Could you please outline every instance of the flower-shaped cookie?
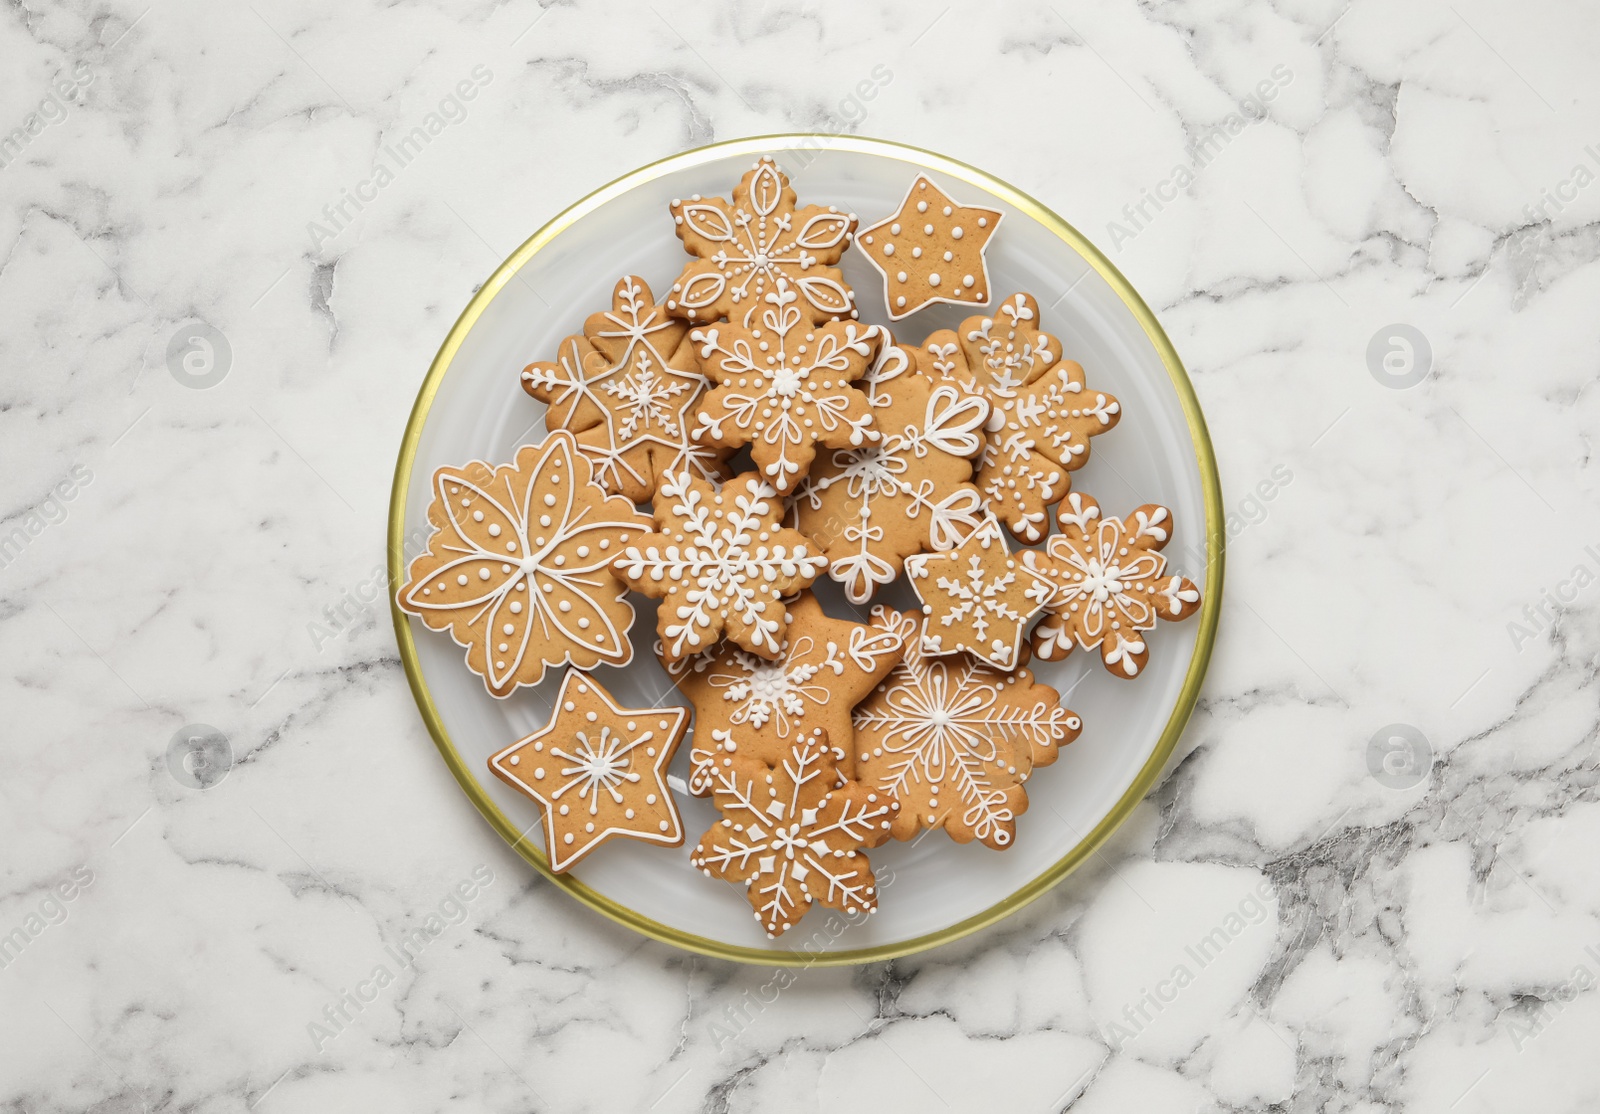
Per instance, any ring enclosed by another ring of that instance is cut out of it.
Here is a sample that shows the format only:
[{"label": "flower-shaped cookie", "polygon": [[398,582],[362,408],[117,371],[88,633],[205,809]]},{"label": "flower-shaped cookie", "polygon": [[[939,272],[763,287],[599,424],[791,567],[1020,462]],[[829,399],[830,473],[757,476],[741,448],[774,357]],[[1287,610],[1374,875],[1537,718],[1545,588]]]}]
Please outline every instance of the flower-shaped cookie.
[{"label": "flower-shaped cookie", "polygon": [[691,864],[709,876],[744,885],[748,901],[769,937],[776,937],[792,927],[817,902],[851,915],[875,912],[878,891],[870,865],[862,850],[886,842],[899,805],[892,797],[855,782],[841,781],[825,732],[817,729],[794,737],[775,768],[753,757],[735,756],[729,765],[712,770],[712,799],[724,818],[707,832],[691,854]]},{"label": "flower-shaped cookie", "polygon": [[1003,670],[1018,665],[1025,625],[1050,601],[1054,583],[1010,551],[1003,531],[993,518],[988,518],[955,549],[944,553],[914,555],[905,560],[905,571],[927,617],[919,644],[922,653],[933,656],[967,652]]},{"label": "flower-shaped cookie", "polygon": [[863,375],[883,338],[883,329],[850,321],[813,325],[805,316],[794,288],[780,275],[749,328],[727,323],[697,328],[689,333],[704,373],[718,384],[702,402],[694,435],[700,442],[732,447],[748,444],[763,475],[780,493],[790,491],[809,466],[819,444],[836,448],[859,447],[875,439],[867,398],[852,383]]},{"label": "flower-shaped cookie", "polygon": [[1089,438],[1112,428],[1120,418],[1120,404],[1112,395],[1087,389],[1083,368],[1074,361],[1063,361],[1057,339],[1038,330],[1039,306],[1029,294],[1017,294],[1003,302],[997,315],[968,317],[956,331],[943,330],[930,334],[918,356],[920,365],[987,397],[992,405],[976,484],[990,498],[990,508],[1017,537],[1030,544],[1041,540],[1048,530],[1047,508],[1059,501],[1071,485],[1068,474],[1088,461]]},{"label": "flower-shaped cookie", "polygon": [[626,542],[646,534],[652,523],[625,499],[608,495],[592,481],[590,465],[568,432],[555,432],[540,444],[521,447],[513,464],[494,468],[481,462],[436,471],[428,517],[434,528],[428,551],[411,562],[410,581],[398,592],[398,605],[435,630],[446,630],[466,651],[467,666],[485,679],[490,694],[505,698],[520,685],[538,684],[547,667],[570,663],[586,669],[601,663],[624,665],[633,657],[627,633],[635,617],[624,587],[609,567]]},{"label": "flower-shaped cookie", "polygon": [[628,275],[615,284],[612,308],[587,317],[582,334],[564,339],[555,362],[533,362],[523,369],[520,382],[527,394],[548,404],[547,428],[573,431],[582,452],[593,461],[596,479],[611,493],[624,495],[635,502],[648,501],[666,470],[691,469],[704,477],[726,477],[726,452],[691,440],[695,413],[708,385],[697,366],[685,336],[688,327],[654,303],[650,288],[640,277]]},{"label": "flower-shaped cookie", "polygon": [[857,247],[885,278],[885,302],[891,319],[896,321],[936,301],[979,307],[989,300],[991,290],[984,251],[1004,215],[997,209],[959,205],[924,175],[917,176],[898,212],[857,234]]},{"label": "flower-shaped cookie", "polygon": [[1171,537],[1171,517],[1166,508],[1149,503],[1125,518],[1103,517],[1094,498],[1074,491],[1058,508],[1059,533],[1052,535],[1043,555],[1032,551],[1025,554],[1031,566],[1051,579],[1054,587],[1046,606],[1048,613],[1033,632],[1032,647],[1041,660],[1065,658],[1077,646],[1100,649],[1104,666],[1115,676],[1130,678],[1139,675],[1149,656],[1143,633],[1155,627],[1157,620],[1180,621],[1200,607],[1201,595],[1196,585],[1185,577],[1164,575],[1167,559],[1160,553]]},{"label": "flower-shaped cookie", "polygon": [[696,196],[670,203],[677,233],[686,250],[699,258],[685,267],[665,304],[673,314],[693,322],[708,322],[723,317],[744,325],[763,297],[774,290],[780,276],[794,288],[808,323],[856,317],[852,293],[835,266],[850,243],[857,218],[831,207],[811,206],[797,210],[797,196],[787,178],[771,159],[763,156],[734,188],[732,201]]},{"label": "flower-shaped cookie", "polygon": [[1081,733],[1081,719],[1060,705],[1056,690],[1034,680],[1027,668],[1004,673],[969,658],[929,658],[920,650],[922,621],[879,606],[872,609],[873,626],[903,639],[908,648],[903,660],[853,713],[858,780],[894,796],[903,806],[890,829],[896,839],[909,839],[924,829],[941,827],[958,843],[978,840],[997,851],[1013,844],[1016,819],[1028,806],[1024,784],[1034,769],[1054,762],[1060,749]]},{"label": "flower-shaped cookie", "polygon": [[784,509],[774,490],[755,473],[738,475],[721,488],[685,472],[667,473],[654,498],[656,533],[647,533],[621,550],[612,567],[632,589],[662,600],[657,625],[663,660],[676,661],[711,647],[724,633],[737,644],[765,659],[780,657],[786,611],[781,598],[809,586],[827,565],[798,531],[777,525]]},{"label": "flower-shaped cookie", "polygon": [[678,707],[624,709],[590,676],[569,670],[556,697],[556,712],[549,724],[489,758],[491,772],[535,801],[543,808],[547,855],[553,872],[564,872],[602,843],[616,836],[668,846],[679,846],[684,838],[679,814],[666,781],[666,768],[688,728],[688,711]]},{"label": "flower-shaped cookie", "polygon": [[854,770],[850,710],[899,662],[905,647],[898,633],[827,616],[813,594],[806,590],[787,606],[782,655],[771,661],[727,643],[686,660],[665,664],[677,687],[696,705],[696,720],[689,787],[700,796],[709,792],[712,764],[726,765],[734,754],[755,756],[773,766],[784,757],[791,737],[809,728],[823,728],[839,756],[839,771],[848,779]]},{"label": "flower-shaped cookie", "polygon": [[880,441],[859,448],[837,449],[815,460],[791,502],[798,528],[825,548],[831,578],[843,585],[850,601],[859,604],[899,576],[907,555],[950,549],[984,520],[983,500],[971,480],[974,456],[984,447],[982,428],[990,413],[987,401],[944,379],[936,383],[916,371],[906,350],[887,342],[862,382]]}]

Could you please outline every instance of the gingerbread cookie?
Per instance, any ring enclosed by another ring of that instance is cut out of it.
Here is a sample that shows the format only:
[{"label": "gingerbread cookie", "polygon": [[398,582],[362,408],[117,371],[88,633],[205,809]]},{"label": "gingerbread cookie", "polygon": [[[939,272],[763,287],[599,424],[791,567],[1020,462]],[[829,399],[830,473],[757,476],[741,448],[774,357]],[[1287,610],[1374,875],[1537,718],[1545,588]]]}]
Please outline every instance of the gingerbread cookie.
[{"label": "gingerbread cookie", "polygon": [[942,330],[931,334],[918,354],[919,365],[934,375],[947,377],[988,398],[993,408],[986,430],[987,441],[975,482],[989,499],[991,509],[1019,539],[1031,544],[1040,541],[1049,529],[1047,510],[1070,489],[1069,473],[1088,461],[1090,438],[1117,425],[1121,406],[1112,395],[1087,389],[1083,368],[1075,362],[1062,360],[1057,339],[1039,330],[1039,308],[1032,296],[1018,293],[1005,301],[996,315],[968,317],[956,331]]},{"label": "gingerbread cookie", "polygon": [[907,555],[953,548],[984,519],[983,500],[971,480],[974,458],[984,446],[982,431],[990,410],[986,399],[966,393],[952,381],[935,382],[916,372],[909,352],[888,340],[862,383],[879,437],[878,443],[820,454],[791,501],[797,527],[823,547],[831,578],[843,585],[850,601],[864,604],[879,587],[898,578]]},{"label": "gingerbread cookie", "polygon": [[672,313],[693,323],[724,318],[743,324],[783,277],[795,292],[801,311],[809,324],[856,317],[853,295],[836,267],[857,225],[856,217],[828,205],[797,209],[797,194],[770,157],[762,157],[734,188],[732,201],[695,195],[688,200],[672,200],[671,211],[679,238],[687,251],[699,258],[685,267],[665,304]]},{"label": "gingerbread cookie", "polygon": [[1013,844],[1017,818],[1029,805],[1023,785],[1034,769],[1054,762],[1061,748],[1081,734],[1081,719],[1060,705],[1056,690],[1035,680],[1026,668],[1004,673],[967,657],[939,658],[926,656],[921,649],[924,620],[879,607],[873,608],[872,624],[887,636],[900,637],[908,647],[903,660],[853,713],[858,780],[892,795],[902,806],[890,829],[895,838],[905,840],[928,828],[942,827],[956,843],[977,840],[998,851]]},{"label": "gingerbread cookie", "polygon": [[922,601],[927,620],[919,645],[921,653],[937,656],[965,651],[1003,670],[1019,665],[1022,639],[1028,621],[1047,605],[1054,587],[1050,580],[1011,552],[999,524],[989,517],[955,549],[944,553],[914,555],[905,560],[905,569],[912,587]]},{"label": "gingerbread cookie", "polygon": [[991,289],[984,250],[1003,217],[1001,210],[958,204],[924,175],[917,176],[898,212],[857,234],[857,244],[870,263],[885,276],[885,300],[890,318],[895,321],[936,302],[981,306],[989,300]]},{"label": "gingerbread cookie", "polygon": [[552,871],[563,873],[601,844],[615,836],[675,847],[685,840],[680,818],[666,781],[666,768],[688,728],[688,711],[678,708],[623,709],[592,677],[569,670],[556,697],[556,711],[550,723],[489,758],[489,767],[497,777],[537,802],[543,810],[546,849]]},{"label": "gingerbread cookie", "polygon": [[700,796],[709,791],[711,766],[728,763],[734,754],[755,756],[772,765],[782,760],[791,737],[812,728],[822,728],[839,754],[840,776],[851,778],[854,768],[850,711],[900,660],[905,648],[899,635],[867,625],[828,617],[811,591],[804,591],[786,607],[784,643],[780,657],[770,661],[727,643],[683,661],[665,663],[677,686],[695,705],[696,719],[689,788]]},{"label": "gingerbread cookie", "polygon": [[794,288],[780,275],[747,327],[724,323],[694,329],[690,334],[703,372],[718,385],[702,401],[694,436],[703,443],[732,447],[751,445],[753,461],[778,492],[788,492],[809,467],[819,444],[834,448],[859,447],[876,439],[866,397],[852,383],[863,376],[883,339],[883,330],[851,321],[814,325],[807,319]]},{"label": "gingerbread cookie", "polygon": [[495,468],[478,461],[463,468],[440,468],[433,479],[435,498],[427,513],[433,528],[428,551],[411,562],[410,581],[398,592],[398,605],[465,647],[467,667],[484,678],[490,693],[503,699],[519,686],[538,684],[548,666],[571,664],[587,669],[603,662],[619,666],[632,660],[632,646],[627,635],[635,617],[623,584],[610,569],[627,542],[647,534],[652,523],[624,498],[609,495],[592,480],[591,467],[570,433],[558,430],[539,444],[521,447],[514,463]]},{"label": "gingerbread cookie", "polygon": [[641,503],[650,500],[664,471],[690,469],[705,477],[725,477],[727,451],[698,443],[691,438],[698,406],[709,384],[699,370],[686,336],[687,327],[654,302],[649,286],[638,276],[628,275],[615,284],[611,309],[587,317],[582,334],[564,340],[556,361],[530,363],[521,373],[521,385],[529,395],[548,404],[546,427],[574,432],[582,452],[592,460],[596,479],[608,491]]},{"label": "gingerbread cookie", "polygon": [[1033,632],[1032,649],[1043,661],[1064,658],[1077,647],[1100,649],[1103,665],[1116,676],[1132,679],[1141,672],[1149,657],[1143,633],[1156,627],[1157,620],[1182,621],[1201,606],[1199,587],[1183,576],[1165,575],[1166,557],[1159,552],[1170,540],[1171,516],[1165,507],[1147,503],[1125,518],[1103,517],[1095,499],[1074,491],[1058,508],[1059,533],[1052,535],[1043,555],[1030,550],[1025,556],[1032,567],[1049,578],[1054,588],[1047,604],[1047,615]]},{"label": "gingerbread cookie", "polygon": [[876,881],[863,850],[886,842],[900,805],[892,797],[852,781],[841,781],[824,731],[814,729],[793,736],[776,767],[742,754],[711,772],[712,799],[724,819],[711,827],[691,854],[691,864],[705,873],[745,887],[747,899],[770,939],[790,929],[817,902],[851,915],[872,913],[877,907]]},{"label": "gingerbread cookie", "polygon": [[662,600],[657,627],[664,661],[677,661],[710,647],[723,635],[758,656],[773,660],[781,654],[785,609],[781,598],[811,585],[827,564],[800,532],[777,525],[784,509],[773,488],[753,472],[737,476],[720,488],[687,472],[667,473],[654,498],[655,531],[622,548],[612,567],[632,589]]}]

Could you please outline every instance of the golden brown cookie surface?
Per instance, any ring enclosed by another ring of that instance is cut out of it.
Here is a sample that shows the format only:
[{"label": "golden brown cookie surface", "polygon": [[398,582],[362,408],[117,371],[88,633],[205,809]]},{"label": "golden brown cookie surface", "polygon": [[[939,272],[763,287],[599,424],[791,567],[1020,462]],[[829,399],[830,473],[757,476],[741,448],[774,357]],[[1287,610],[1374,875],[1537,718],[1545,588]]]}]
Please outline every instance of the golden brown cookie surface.
[{"label": "golden brown cookie surface", "polygon": [[497,777],[534,800],[543,810],[546,848],[552,870],[563,873],[608,839],[626,838],[675,847],[685,840],[681,821],[666,780],[666,768],[688,728],[688,711],[674,707],[637,709],[623,708],[592,677],[569,670],[556,697],[555,713],[549,724],[489,758],[490,769]]},{"label": "golden brown cookie surface", "polygon": [[958,204],[925,175],[917,176],[898,212],[857,234],[857,246],[884,276],[886,305],[891,320],[897,320],[936,302],[981,307],[992,297],[985,250],[1003,215],[998,209]]},{"label": "golden brown cookie surface", "polygon": [[1003,670],[1018,666],[1025,626],[1046,604],[1054,587],[1049,579],[1028,565],[1020,555],[1013,554],[998,523],[989,517],[956,548],[947,552],[916,555],[905,560],[905,568],[912,587],[922,601],[926,618],[919,644],[922,653],[933,656],[967,652]]},{"label": "golden brown cookie surface", "polygon": [[467,667],[484,678],[491,695],[506,697],[520,685],[537,685],[548,666],[625,664],[633,657],[628,632],[635,616],[623,583],[611,572],[611,563],[627,543],[647,533],[652,523],[624,498],[609,495],[592,481],[590,464],[569,432],[557,431],[540,444],[521,447],[514,463],[496,468],[481,462],[436,471],[428,517],[435,529],[426,552],[411,562],[410,580],[398,593],[399,606],[467,648]]}]

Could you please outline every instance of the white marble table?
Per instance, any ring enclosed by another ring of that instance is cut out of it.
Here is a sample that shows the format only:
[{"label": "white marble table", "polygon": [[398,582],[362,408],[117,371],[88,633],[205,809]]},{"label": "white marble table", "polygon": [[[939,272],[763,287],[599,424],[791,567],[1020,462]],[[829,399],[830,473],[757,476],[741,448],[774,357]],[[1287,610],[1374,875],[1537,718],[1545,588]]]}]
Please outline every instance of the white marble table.
[{"label": "white marble table", "polygon": [[[0,935],[0,1105],[8,1110],[1013,1111],[1579,1111],[1600,1104],[1600,816],[1595,787],[1600,540],[1597,496],[1600,150],[1594,7],[1577,1],[1391,0],[983,6],[727,3],[616,10],[583,5],[71,0],[0,12]],[[1176,767],[1093,865],[1008,922],[946,950],[860,970],[803,971],[771,1001],[773,972],[689,957],[610,924],[545,885],[495,838],[446,773],[411,703],[379,592],[393,454],[422,371],[474,286],[532,229],[592,188],[644,162],[714,139],[789,130],[857,131],[944,150],[1026,188],[1097,240],[1154,305],[1192,371],[1215,437],[1230,517],[1228,588],[1216,658]],[[168,739],[197,722],[226,737],[210,770],[168,772]],[[200,320],[221,334],[211,368],[167,359]],[[408,156],[387,151],[433,112],[439,134]]]}]

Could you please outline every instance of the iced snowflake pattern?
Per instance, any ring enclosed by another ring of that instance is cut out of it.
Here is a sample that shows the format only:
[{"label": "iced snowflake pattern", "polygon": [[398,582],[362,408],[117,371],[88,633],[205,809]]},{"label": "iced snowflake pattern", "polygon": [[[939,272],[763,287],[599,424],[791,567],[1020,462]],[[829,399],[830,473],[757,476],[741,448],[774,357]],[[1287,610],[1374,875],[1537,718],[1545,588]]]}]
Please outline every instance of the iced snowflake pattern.
[{"label": "iced snowflake pattern", "polygon": [[922,601],[928,620],[920,643],[923,654],[939,655],[966,651],[1003,670],[1017,665],[1026,624],[1046,605],[1053,589],[1050,580],[1011,553],[999,524],[989,517],[958,548],[946,553],[922,554],[907,558],[904,565],[912,587]]}]

